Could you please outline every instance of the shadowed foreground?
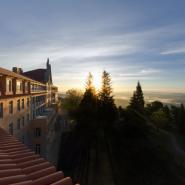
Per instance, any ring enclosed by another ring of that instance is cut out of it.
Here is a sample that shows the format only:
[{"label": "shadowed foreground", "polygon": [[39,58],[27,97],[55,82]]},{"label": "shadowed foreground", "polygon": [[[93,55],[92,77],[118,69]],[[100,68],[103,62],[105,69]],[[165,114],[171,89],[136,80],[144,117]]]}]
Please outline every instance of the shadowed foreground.
[{"label": "shadowed foreground", "polygon": [[103,184],[112,185],[121,185],[125,184],[130,185],[172,185],[176,184],[181,185],[185,184],[184,174],[185,170],[183,162],[185,161],[185,157],[180,154],[179,150],[182,152],[182,148],[177,150],[177,146],[173,144],[174,142],[171,135],[163,131],[156,131],[154,128],[147,125],[143,126],[139,126],[135,124],[126,124],[120,128],[121,127],[115,127],[110,130],[102,131],[104,130],[93,131],[89,132],[81,130],[72,131],[64,134],[61,139],[61,147],[59,164],[59,168],[64,170],[65,174],[72,176],[75,182],[79,182],[83,185],[105,185]]}]

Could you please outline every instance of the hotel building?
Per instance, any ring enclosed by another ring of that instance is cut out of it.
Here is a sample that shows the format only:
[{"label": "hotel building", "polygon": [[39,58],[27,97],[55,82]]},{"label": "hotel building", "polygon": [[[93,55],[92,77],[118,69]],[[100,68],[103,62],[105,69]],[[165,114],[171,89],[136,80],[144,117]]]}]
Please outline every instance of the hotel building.
[{"label": "hotel building", "polygon": [[38,69],[30,71],[24,72],[21,68],[13,67],[12,71],[5,69],[0,67],[0,126],[10,134],[14,136],[31,148],[35,150],[36,153],[46,156],[47,152],[47,144],[50,138],[50,132],[53,128],[57,118],[57,112],[58,88],[53,85],[52,79],[51,66],[48,58],[45,69]]}]

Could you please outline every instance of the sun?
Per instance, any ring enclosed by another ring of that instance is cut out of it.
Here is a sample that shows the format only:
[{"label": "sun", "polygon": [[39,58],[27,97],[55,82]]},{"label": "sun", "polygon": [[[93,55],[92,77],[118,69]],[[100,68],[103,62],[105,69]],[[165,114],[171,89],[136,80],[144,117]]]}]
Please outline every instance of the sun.
[{"label": "sun", "polygon": [[101,86],[101,77],[97,76],[94,76],[93,81],[94,87],[95,85],[96,90],[100,90]]},{"label": "sun", "polygon": [[86,72],[85,71],[86,75],[84,76],[88,76],[89,74],[90,73],[91,73],[93,78],[92,79],[93,85],[98,93],[99,90],[100,92],[102,81],[102,71],[99,69],[91,68],[93,69],[88,70],[89,72],[88,73]]},{"label": "sun", "polygon": [[96,89],[96,90],[100,90],[101,86],[101,76],[102,76],[101,72],[94,71],[92,72],[93,78],[93,83]]}]

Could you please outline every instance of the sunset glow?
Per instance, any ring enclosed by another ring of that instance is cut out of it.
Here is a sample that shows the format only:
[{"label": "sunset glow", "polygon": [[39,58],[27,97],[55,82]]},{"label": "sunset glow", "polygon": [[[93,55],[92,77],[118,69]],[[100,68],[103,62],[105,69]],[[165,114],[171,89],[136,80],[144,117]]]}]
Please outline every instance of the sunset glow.
[{"label": "sunset glow", "polygon": [[120,0],[116,3],[111,0],[104,0],[100,1],[96,0],[91,2],[82,0],[74,1],[58,1],[55,3],[47,0],[43,5],[42,1],[32,1],[28,3],[21,1],[12,2],[11,4],[6,1],[1,2],[0,11],[1,32],[0,37],[0,52],[1,66],[11,70],[16,63],[17,67],[24,66],[24,71],[36,68],[42,68],[44,62],[49,56],[52,67],[53,78],[58,86],[59,90],[63,92],[71,88],[79,88],[83,91],[88,72],[92,73],[94,77],[94,83],[97,89],[100,89],[101,73],[104,70],[108,71],[112,77],[114,92],[123,91],[131,91],[139,79],[144,86],[144,89],[153,89],[163,91],[167,89],[171,89],[176,92],[185,92],[184,82],[185,76],[185,64],[184,60],[185,54],[185,47],[184,43],[185,35],[184,31],[185,25],[184,19],[185,15],[185,10],[184,1],[166,3],[166,1],[148,2],[150,1],[135,2],[134,7],[131,1]]}]

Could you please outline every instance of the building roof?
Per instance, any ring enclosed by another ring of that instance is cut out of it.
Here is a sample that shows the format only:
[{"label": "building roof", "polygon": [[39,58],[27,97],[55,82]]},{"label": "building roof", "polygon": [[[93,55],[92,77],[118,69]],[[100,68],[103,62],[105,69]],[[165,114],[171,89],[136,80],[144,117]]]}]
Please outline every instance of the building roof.
[{"label": "building roof", "polygon": [[55,166],[54,166],[43,158],[42,158],[29,149],[23,144],[14,137],[8,134],[7,132],[0,128],[0,184],[3,185],[72,185],[72,180],[68,177],[64,178],[64,175],[62,171],[56,171],[56,170]]},{"label": "building roof", "polygon": [[47,82],[46,78],[47,74],[46,75],[47,71],[46,69],[36,69],[34,70],[28,71],[23,73],[23,75],[24,75],[30,78],[40,82],[45,83]]},{"label": "building roof", "polygon": [[5,69],[1,67],[0,68],[0,75],[3,74],[1,75],[6,75],[11,77],[15,77],[16,78],[25,80],[34,82],[38,83],[42,83],[38,81],[31,78],[25,76],[21,74],[16,73],[9,70]]},{"label": "building roof", "polygon": [[46,64],[46,69],[37,69],[25,72],[22,74],[28,77],[43,83],[48,83],[48,81],[51,85],[52,84],[52,80],[51,65],[49,63],[49,59],[48,57]]}]

